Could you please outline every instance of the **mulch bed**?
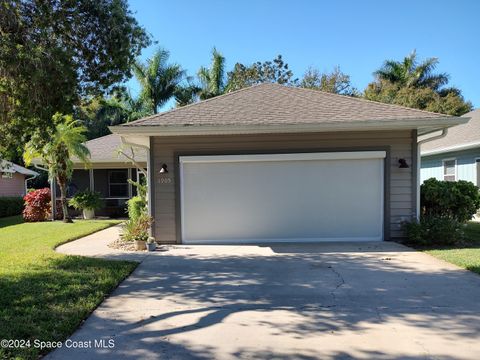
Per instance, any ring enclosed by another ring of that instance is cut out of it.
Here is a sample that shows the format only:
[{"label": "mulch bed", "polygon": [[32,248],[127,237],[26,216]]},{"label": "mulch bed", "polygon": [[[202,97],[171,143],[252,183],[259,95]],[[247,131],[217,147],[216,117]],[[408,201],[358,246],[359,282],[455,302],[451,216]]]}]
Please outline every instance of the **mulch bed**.
[{"label": "mulch bed", "polygon": [[124,251],[136,251],[135,248],[134,243],[132,242],[126,241],[120,240],[122,239],[118,239],[108,244],[108,247]]}]

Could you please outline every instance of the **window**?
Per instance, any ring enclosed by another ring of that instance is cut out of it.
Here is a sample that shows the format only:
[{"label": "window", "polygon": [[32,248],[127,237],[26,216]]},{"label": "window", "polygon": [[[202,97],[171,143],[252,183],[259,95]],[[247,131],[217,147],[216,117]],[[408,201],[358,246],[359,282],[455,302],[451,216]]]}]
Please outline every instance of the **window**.
[{"label": "window", "polygon": [[121,170],[115,170],[109,171],[109,197],[128,198],[128,169],[123,169]]},{"label": "window", "polygon": [[455,159],[451,159],[449,160],[443,160],[443,179],[446,181],[456,181],[456,161]]}]

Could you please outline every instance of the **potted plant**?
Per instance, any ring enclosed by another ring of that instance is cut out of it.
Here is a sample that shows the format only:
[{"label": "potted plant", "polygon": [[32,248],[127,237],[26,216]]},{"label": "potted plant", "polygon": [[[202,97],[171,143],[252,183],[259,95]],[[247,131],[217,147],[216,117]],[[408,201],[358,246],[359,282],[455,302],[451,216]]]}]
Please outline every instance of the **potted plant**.
[{"label": "potted plant", "polygon": [[157,246],[157,245],[156,241],[154,237],[148,237],[147,243],[147,247],[148,251],[155,251]]},{"label": "potted plant", "polygon": [[135,250],[140,251],[147,250],[147,247],[148,233],[142,233],[134,239],[134,242]]},{"label": "potted plant", "polygon": [[135,250],[147,250],[147,241],[149,237],[148,231],[150,226],[152,223],[152,218],[144,213],[139,216],[135,218],[126,221],[123,226],[123,231],[121,237],[123,241],[134,241]]},{"label": "potted plant", "polygon": [[83,215],[84,219],[93,219],[95,215],[95,210],[102,207],[103,203],[100,193],[91,191],[90,190],[86,190],[77,193],[69,202],[69,205],[75,208],[75,209],[83,211]]}]

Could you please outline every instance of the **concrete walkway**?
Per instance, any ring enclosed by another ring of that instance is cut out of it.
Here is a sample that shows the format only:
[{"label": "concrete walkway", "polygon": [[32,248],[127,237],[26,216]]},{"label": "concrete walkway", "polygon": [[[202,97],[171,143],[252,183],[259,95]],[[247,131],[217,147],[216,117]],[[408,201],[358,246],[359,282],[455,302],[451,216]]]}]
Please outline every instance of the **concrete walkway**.
[{"label": "concrete walkway", "polygon": [[74,241],[62,245],[56,248],[55,250],[60,253],[70,255],[75,255],[122,260],[129,260],[141,262],[150,253],[146,252],[130,252],[118,250],[109,247],[108,244],[109,244],[119,238],[121,229],[121,225],[119,224],[97,232]]},{"label": "concrete walkway", "polygon": [[[143,254],[138,268],[86,321],[69,340],[89,345],[83,349],[60,348],[49,355],[50,359],[284,359],[479,359],[480,352],[480,277],[424,254],[394,243],[353,243],[347,244],[312,244],[257,246],[172,246],[167,251]],[[93,236],[62,246],[58,251],[89,254],[93,256],[122,258],[117,252],[110,253],[100,245],[118,229],[112,228]],[[105,340],[106,347],[95,346],[95,340]]]}]

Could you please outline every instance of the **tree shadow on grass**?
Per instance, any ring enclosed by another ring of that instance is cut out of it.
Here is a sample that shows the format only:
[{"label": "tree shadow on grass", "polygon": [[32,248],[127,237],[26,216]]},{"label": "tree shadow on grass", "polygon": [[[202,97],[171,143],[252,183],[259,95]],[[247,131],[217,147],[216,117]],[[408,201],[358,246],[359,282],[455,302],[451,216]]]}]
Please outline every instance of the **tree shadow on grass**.
[{"label": "tree shadow on grass", "polygon": [[10,226],[16,225],[24,223],[23,217],[20,215],[16,216],[15,216],[0,218],[0,229]]}]

